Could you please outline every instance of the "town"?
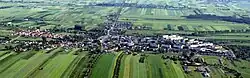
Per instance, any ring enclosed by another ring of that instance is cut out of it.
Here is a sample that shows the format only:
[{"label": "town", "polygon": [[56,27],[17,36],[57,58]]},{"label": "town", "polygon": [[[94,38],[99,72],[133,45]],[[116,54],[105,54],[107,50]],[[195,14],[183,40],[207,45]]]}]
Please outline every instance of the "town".
[{"label": "town", "polygon": [[0,78],[38,78],[42,77],[49,78],[245,78],[249,77],[250,62],[249,55],[250,32],[249,17],[250,12],[247,6],[249,2],[242,0],[185,0],[64,0],[60,1],[50,0],[1,0],[0,5]]}]

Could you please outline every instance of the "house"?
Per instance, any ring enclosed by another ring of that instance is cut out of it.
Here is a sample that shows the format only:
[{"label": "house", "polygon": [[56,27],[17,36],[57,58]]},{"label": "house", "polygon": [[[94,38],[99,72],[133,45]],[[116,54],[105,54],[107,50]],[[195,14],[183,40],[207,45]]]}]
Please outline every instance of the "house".
[{"label": "house", "polygon": [[207,72],[203,72],[202,75],[204,77],[210,77],[210,74]]},{"label": "house", "polygon": [[207,72],[205,68],[206,67],[201,66],[200,67],[196,67],[196,71],[201,72]]},{"label": "house", "polygon": [[187,72],[191,72],[191,69],[187,68],[189,67],[185,65],[184,64],[183,69],[187,74]]},{"label": "house", "polygon": [[205,67],[206,72],[208,73],[212,72],[211,71],[209,67]]}]

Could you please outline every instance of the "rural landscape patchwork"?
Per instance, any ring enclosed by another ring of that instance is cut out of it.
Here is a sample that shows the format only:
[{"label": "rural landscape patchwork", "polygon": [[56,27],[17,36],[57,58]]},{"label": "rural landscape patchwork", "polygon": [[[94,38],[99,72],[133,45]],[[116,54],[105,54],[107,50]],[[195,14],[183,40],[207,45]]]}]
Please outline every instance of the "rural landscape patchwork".
[{"label": "rural landscape patchwork", "polygon": [[250,78],[250,0],[0,0],[0,78]]}]

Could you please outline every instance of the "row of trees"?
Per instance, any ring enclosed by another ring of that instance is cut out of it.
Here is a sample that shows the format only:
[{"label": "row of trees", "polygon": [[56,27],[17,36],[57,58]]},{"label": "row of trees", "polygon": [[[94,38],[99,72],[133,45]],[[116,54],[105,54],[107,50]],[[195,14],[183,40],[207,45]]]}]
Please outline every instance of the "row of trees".
[{"label": "row of trees", "polygon": [[250,46],[246,46],[236,45],[229,45],[228,47],[233,50],[235,55],[236,55],[237,58],[240,58],[245,59],[250,58]]}]

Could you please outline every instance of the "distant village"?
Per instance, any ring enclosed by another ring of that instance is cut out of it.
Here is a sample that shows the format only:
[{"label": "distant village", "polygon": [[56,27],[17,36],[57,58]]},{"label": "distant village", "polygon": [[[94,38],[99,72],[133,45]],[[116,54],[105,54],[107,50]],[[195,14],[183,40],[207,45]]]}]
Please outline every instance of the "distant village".
[{"label": "distant village", "polygon": [[[1,39],[1,42],[6,44],[7,43],[12,43],[17,44],[13,49],[17,52],[21,52],[31,50],[40,50],[42,49],[47,50],[51,50],[57,47],[72,48],[82,48],[82,50],[88,51],[94,53],[108,53],[113,52],[122,51],[127,54],[131,54],[132,52],[145,53],[154,53],[152,54],[163,53],[172,52],[179,53],[183,54],[183,55],[176,58],[172,56],[162,56],[163,59],[177,59],[182,61],[182,66],[183,70],[187,73],[191,71],[193,71],[188,67],[191,66],[197,66],[195,70],[195,71],[199,72],[205,77],[210,77],[210,74],[208,74],[212,71],[207,66],[203,58],[199,58],[195,57],[194,59],[194,54],[213,56],[226,57],[230,59],[235,59],[236,57],[232,51],[226,49],[221,46],[217,45],[213,43],[197,39],[191,39],[184,37],[176,35],[172,35],[150,36],[139,36],[117,35],[110,35],[110,34],[111,33],[115,34],[115,32],[113,31],[109,31],[107,35],[104,35],[97,38],[93,38],[89,37],[85,34],[81,34],[70,35],[51,33],[48,31],[40,30],[36,29],[38,30],[25,30],[17,31],[11,35],[24,37],[41,38],[43,40],[33,41],[30,40],[24,41],[15,40],[11,42],[7,40]],[[220,63],[222,63],[222,59],[218,59]],[[111,30],[116,30],[117,32],[116,28]]]},{"label": "distant village", "polygon": [[[114,13],[106,16],[106,21],[102,25],[95,29],[88,31],[82,31],[82,25],[75,25],[74,28],[68,28],[67,30],[72,31],[70,30],[77,31],[73,33],[69,32],[59,33],[53,30],[48,29],[42,30],[38,28],[36,29],[22,29],[16,30],[10,35],[17,37],[27,38],[26,40],[22,40],[6,38],[0,38],[0,44],[14,44],[9,46],[5,46],[5,49],[12,50],[16,52],[23,52],[31,50],[46,50],[50,51],[57,47],[72,48],[81,48],[81,50],[87,51],[91,53],[109,53],[113,52],[122,51],[126,54],[137,53],[150,53],[154,54],[161,53],[166,53],[171,52],[175,53],[184,54],[182,56],[178,56],[177,59],[181,61],[183,70],[187,73],[191,71],[190,66],[196,66],[196,71],[201,73],[204,77],[210,77],[210,73],[211,71],[205,62],[203,58],[193,58],[196,54],[200,55],[215,56],[220,56],[219,62],[221,63],[221,57],[225,57],[231,59],[235,59],[236,57],[233,51],[220,45],[210,42],[203,40],[197,39],[193,39],[178,35],[173,34],[163,35],[147,36],[141,35],[125,35],[123,31],[130,30],[152,30],[152,27],[145,25],[133,26],[133,23],[131,22],[118,21],[120,10],[118,13]],[[182,7],[162,6],[151,4],[137,4],[139,5],[131,4],[115,4],[104,3],[100,4],[96,4],[95,6],[113,6],[134,7],[132,6],[144,8],[146,7],[149,8],[159,8],[178,9],[189,8],[184,6]],[[176,58],[163,55],[162,58],[165,59],[176,59]],[[37,38],[41,40],[32,40],[33,38]],[[140,58],[139,62],[144,62],[140,60],[144,58]],[[228,0],[220,0],[223,1],[230,1]],[[6,24],[11,24],[10,22]],[[28,20],[30,19],[26,18]]]},{"label": "distant village", "polygon": [[[196,39],[192,39],[176,35],[168,35],[146,36],[134,36],[124,35],[121,33],[125,30],[150,30],[151,28],[147,26],[132,26],[132,22],[126,22],[116,21],[119,17],[119,15],[115,13],[107,16],[107,21],[103,23],[105,27],[101,30],[94,30],[94,32],[90,33],[86,33],[66,34],[54,33],[49,30],[42,30],[38,29],[28,30],[19,30],[15,31],[12,35],[15,36],[26,37],[37,38],[41,38],[42,40],[35,41],[29,40],[24,41],[16,40],[10,41],[1,39],[1,44],[8,43],[13,43],[17,46],[13,47],[15,51],[24,51],[34,49],[52,49],[52,48],[61,46],[62,47],[66,47],[71,48],[69,47],[81,48],[84,50],[90,51],[96,53],[100,53],[118,51],[122,50],[123,51],[127,53],[130,52],[151,52],[155,53],[174,52],[190,52],[202,55],[221,56],[232,58],[236,58],[236,57],[232,51],[224,48],[223,47],[210,42],[207,42],[202,40]],[[100,34],[99,33],[105,34],[100,36],[95,37],[92,35],[96,34]],[[75,29],[79,29],[79,26],[75,26]]]}]

